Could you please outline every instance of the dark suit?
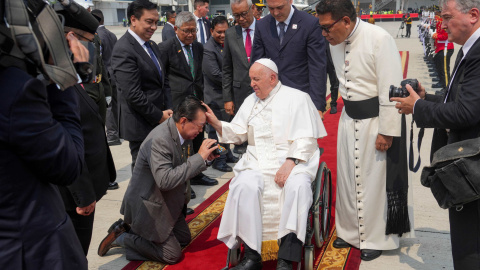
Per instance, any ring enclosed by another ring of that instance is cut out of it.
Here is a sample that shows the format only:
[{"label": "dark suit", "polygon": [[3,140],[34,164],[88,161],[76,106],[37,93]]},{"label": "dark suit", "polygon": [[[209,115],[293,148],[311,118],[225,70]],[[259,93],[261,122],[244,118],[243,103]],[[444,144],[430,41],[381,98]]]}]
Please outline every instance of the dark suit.
[{"label": "dark suit", "polygon": [[162,75],[161,77],[154,63],[149,55],[134,37],[127,31],[118,41],[114,47],[111,61],[118,92],[119,108],[119,127],[120,137],[130,142],[130,146],[132,157],[132,168],[133,168],[139,148],[142,142],[152,129],[158,125],[163,116],[163,111],[167,108],[171,108],[170,94],[164,84],[165,78],[165,70],[159,58],[160,52],[154,42],[150,41],[151,46],[157,58],[162,70]]},{"label": "dark suit", "polygon": [[171,38],[175,38],[176,37],[176,33],[175,32],[174,27],[173,27],[168,23],[166,23],[163,28],[162,31],[162,42],[163,42]]},{"label": "dark suit", "polygon": [[203,75],[202,71],[203,51],[203,46],[199,43],[195,41],[191,44],[193,52],[194,66],[194,72],[195,76],[193,77],[182,47],[178,38],[173,38],[159,44],[159,49],[161,53],[160,59],[161,57],[162,64],[165,68],[165,86],[167,93],[171,93],[172,103],[173,108],[174,108],[189,95],[194,95],[203,101]]},{"label": "dark suit", "polygon": [[[212,36],[204,46],[203,68],[204,78],[204,88],[205,102],[212,110],[218,119],[225,121],[230,121],[230,116],[225,112],[223,104],[222,75],[223,47],[215,41]],[[220,144],[228,150],[227,155],[222,155],[215,160],[215,166],[226,163],[227,158],[231,158],[233,156],[230,150],[230,144]],[[214,128],[209,125],[208,128],[208,137],[212,139],[218,140],[218,137]]]},{"label": "dark suit", "polygon": [[110,80],[110,84],[112,89],[111,102],[107,108],[105,125],[107,130],[107,140],[112,141],[119,140],[118,127],[118,104],[117,91],[115,83],[113,77],[114,76],[113,71],[111,64],[111,58],[114,46],[117,41],[117,37],[102,24],[97,30],[98,35],[101,41],[101,52],[102,58]]},{"label": "dark suit", "polygon": [[[203,27],[205,30],[206,35],[205,39],[205,43],[207,42],[211,35],[210,28],[211,30],[211,22],[207,19],[205,17],[201,18],[201,19],[203,23]],[[199,30],[200,32],[200,29],[198,21],[196,21],[197,27]],[[201,45],[200,35],[199,38],[197,40]]]},{"label": "dark suit", "polygon": [[[418,127],[436,128],[433,139],[432,146],[436,144],[437,148],[449,143],[480,137],[480,92],[478,88],[480,81],[480,39],[477,39],[460,64],[455,66],[456,72],[455,76],[451,82],[447,102],[443,103],[444,98],[436,102],[429,102],[432,96],[427,96],[426,100],[417,100],[414,109],[414,119]],[[452,250],[455,269],[480,269],[480,199],[464,205],[463,210],[449,209]],[[450,129],[447,137],[445,129]]]},{"label": "dark suit", "polygon": [[71,221],[66,213],[57,185],[70,185],[76,180],[82,170],[83,156],[83,144],[77,98],[72,87],[60,92],[53,83],[46,88],[41,81],[14,67],[0,70],[0,210],[0,269],[87,269],[87,262]]},{"label": "dark suit", "polygon": [[275,62],[279,71],[279,79],[284,85],[301,90],[309,94],[313,102],[318,110],[325,111],[326,99],[326,48],[325,39],[322,35],[322,31],[318,23],[318,19],[308,13],[295,9],[292,17],[284,36],[282,45],[280,45],[277,29],[276,21],[270,14],[256,22],[256,27],[251,57],[251,64],[261,58],[269,58]]},{"label": "dark suit", "polygon": [[190,242],[191,236],[182,211],[186,201],[186,191],[187,181],[207,168],[202,157],[198,153],[187,158],[191,142],[186,140],[182,146],[173,117],[169,119],[156,128],[150,133],[142,144],[132,178],[125,194],[121,209],[125,222],[131,225],[131,231],[125,235],[124,243],[126,250],[126,259],[131,260],[152,260],[172,264],[179,261],[182,253],[181,248]]},{"label": "dark suit", "polygon": [[78,237],[82,245],[85,255],[87,254],[91,239],[94,219],[94,212],[88,216],[77,215],[76,211],[76,207],[85,207],[96,201],[98,202],[106,193],[109,182],[114,182],[116,178],[116,172],[113,159],[109,148],[107,144],[102,119],[98,112],[98,108],[94,102],[79,84],[74,87],[79,103],[81,124],[84,141],[85,161],[82,172],[78,179],[72,185],[65,187],[59,187],[67,212],[71,218],[75,228]]},{"label": "dark suit", "polygon": [[223,77],[222,81],[223,89],[223,101],[226,102],[233,101],[235,112],[236,113],[242,104],[246,97],[248,97],[253,91],[250,85],[251,81],[250,82],[249,72],[250,64],[247,57],[243,40],[242,31],[242,27],[238,25],[227,29],[225,36],[224,55],[223,64]]}]

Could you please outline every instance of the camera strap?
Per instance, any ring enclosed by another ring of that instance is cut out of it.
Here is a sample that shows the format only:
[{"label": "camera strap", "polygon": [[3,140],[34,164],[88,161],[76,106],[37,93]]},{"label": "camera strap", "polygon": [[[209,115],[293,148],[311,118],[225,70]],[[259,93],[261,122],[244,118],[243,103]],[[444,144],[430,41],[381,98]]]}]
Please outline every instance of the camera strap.
[{"label": "camera strap", "polygon": [[417,149],[418,147],[418,158],[417,162],[415,166],[413,165],[414,161],[413,144],[413,135],[414,137],[413,131],[413,127],[414,121],[412,118],[411,126],[410,137],[410,141],[409,160],[409,167],[410,171],[415,172],[417,172],[420,166],[421,162],[420,150],[424,134],[424,128],[420,128],[418,136]]}]

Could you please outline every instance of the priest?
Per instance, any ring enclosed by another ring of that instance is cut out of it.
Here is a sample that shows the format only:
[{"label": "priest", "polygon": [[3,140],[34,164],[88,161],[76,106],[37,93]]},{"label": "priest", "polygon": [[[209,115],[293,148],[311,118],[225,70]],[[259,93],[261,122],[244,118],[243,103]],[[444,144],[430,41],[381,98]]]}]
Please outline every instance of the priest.
[{"label": "priest", "polygon": [[[277,269],[291,269],[293,260],[299,262],[302,256],[302,246],[305,239],[308,212],[312,202],[311,182],[317,172],[320,158],[317,139],[327,135],[321,119],[309,95],[299,90],[284,86],[278,79],[278,68],[271,59],[258,59],[249,70],[251,85],[255,92],[246,98],[233,120],[229,123],[218,120],[209,108],[206,114],[208,122],[217,130],[219,142],[239,144],[248,141],[247,151],[234,168],[235,176],[232,180],[217,238],[225,243],[230,248],[236,248],[242,240],[247,254],[242,261],[235,269],[262,269],[261,261],[278,258]],[[278,247],[278,239],[282,240]]]},{"label": "priest", "polygon": [[330,44],[330,50],[340,85],[339,89],[345,105],[339,122],[337,146],[337,190],[335,219],[338,238],[334,241],[333,246],[337,248],[347,248],[351,246],[361,249],[361,259],[368,261],[379,257],[383,250],[390,250],[399,248],[399,238],[409,232],[413,208],[408,206],[408,174],[405,136],[401,136],[402,130],[402,118],[398,115],[393,102],[389,102],[389,85],[400,85],[402,78],[402,68],[398,50],[392,36],[380,27],[361,21],[356,15],[355,9],[350,0],[323,0],[316,7],[322,33]]}]

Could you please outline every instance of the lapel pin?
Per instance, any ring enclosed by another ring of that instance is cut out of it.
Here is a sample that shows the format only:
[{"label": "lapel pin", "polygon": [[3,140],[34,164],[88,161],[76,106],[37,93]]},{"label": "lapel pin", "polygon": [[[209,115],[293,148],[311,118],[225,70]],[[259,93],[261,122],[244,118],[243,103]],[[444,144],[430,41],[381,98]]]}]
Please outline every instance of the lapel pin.
[{"label": "lapel pin", "polygon": [[182,51],[180,50],[179,49],[177,53],[180,53]]},{"label": "lapel pin", "polygon": [[296,25],[298,24],[293,24],[292,27],[292,29],[296,30],[298,26]]}]

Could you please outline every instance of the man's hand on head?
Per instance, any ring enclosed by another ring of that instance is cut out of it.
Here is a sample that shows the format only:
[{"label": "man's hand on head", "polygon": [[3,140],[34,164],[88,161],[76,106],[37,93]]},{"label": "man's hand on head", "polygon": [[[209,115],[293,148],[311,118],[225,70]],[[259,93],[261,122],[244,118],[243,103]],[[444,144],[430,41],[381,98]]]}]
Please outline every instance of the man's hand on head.
[{"label": "man's hand on head", "polygon": [[209,106],[202,102],[202,105],[206,107],[207,108],[207,112],[205,113],[207,120],[207,121],[221,136],[222,132],[222,125],[220,121],[215,115]]},{"label": "man's hand on head", "polygon": [[69,47],[72,52],[74,56],[73,63],[82,62],[88,62],[89,60],[89,53],[87,48],[81,44],[79,40],[75,37],[73,32],[72,31],[67,34],[66,38],[69,44]]}]

